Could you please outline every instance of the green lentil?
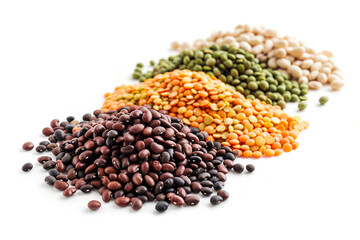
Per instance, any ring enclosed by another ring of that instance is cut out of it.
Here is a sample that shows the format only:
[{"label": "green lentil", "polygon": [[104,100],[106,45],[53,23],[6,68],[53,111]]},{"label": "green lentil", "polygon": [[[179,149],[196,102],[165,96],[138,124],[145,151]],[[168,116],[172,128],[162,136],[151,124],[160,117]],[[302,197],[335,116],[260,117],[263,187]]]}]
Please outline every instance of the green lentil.
[{"label": "green lentil", "polygon": [[199,50],[194,50],[186,49],[182,51],[177,55],[166,58],[160,59],[158,63],[151,61],[152,70],[143,73],[143,64],[138,64],[133,73],[133,78],[142,81],[148,78],[151,78],[158,74],[168,72],[177,69],[187,69],[195,71],[203,71],[210,76],[214,76],[224,82],[233,85],[235,89],[249,98],[258,98],[270,104],[278,104],[283,108],[286,102],[292,102],[303,101],[307,99],[305,95],[308,93],[308,86],[305,84],[300,84],[296,81],[291,81],[283,74],[275,70],[269,69],[265,63],[261,63],[254,55],[243,50],[226,44],[222,45],[213,44],[208,48],[203,48]]},{"label": "green lentil", "polygon": [[323,105],[328,102],[329,98],[327,96],[324,96],[320,97],[319,101],[321,105]]}]

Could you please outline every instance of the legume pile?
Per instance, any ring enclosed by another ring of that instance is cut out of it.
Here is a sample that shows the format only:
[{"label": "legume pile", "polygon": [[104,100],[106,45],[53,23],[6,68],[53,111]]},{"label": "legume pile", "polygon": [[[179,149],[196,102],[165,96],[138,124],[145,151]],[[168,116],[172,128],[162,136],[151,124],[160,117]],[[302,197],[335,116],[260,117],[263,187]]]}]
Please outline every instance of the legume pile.
[{"label": "legume pile", "polygon": [[[41,155],[37,160],[49,173],[44,182],[63,192],[64,197],[70,197],[80,191],[86,193],[97,190],[105,203],[113,199],[116,205],[123,207],[130,205],[135,210],[139,210],[145,202],[156,201],[155,209],[159,212],[167,211],[169,203],[179,206],[199,204],[198,192],[209,197],[210,204],[217,205],[229,198],[229,193],[223,189],[228,171],[252,173],[256,168],[251,164],[245,166],[234,162],[236,157],[255,158],[276,156],[297,149],[299,145],[296,140],[301,131],[308,127],[308,123],[301,120],[299,116],[290,116],[283,111],[287,102],[298,102],[299,112],[307,107],[307,94],[309,89],[318,89],[323,85],[329,84],[334,91],[345,85],[338,69],[331,60],[332,53],[328,51],[317,53],[291,37],[279,37],[276,32],[269,29],[239,25],[234,32],[218,32],[205,40],[197,40],[193,45],[173,43],[173,49],[182,51],[177,55],[149,64],[154,68],[144,73],[142,63],[138,63],[132,77],[141,81],[137,84],[116,87],[114,92],[105,94],[105,101],[101,109],[84,115],[81,122],[70,116],[63,122],[55,119],[41,131],[49,139],[41,142],[35,149],[38,153],[51,152],[55,156]],[[101,203],[95,199],[88,203],[89,210],[96,211],[101,207]],[[33,164],[29,162],[22,165],[22,172],[32,171]],[[21,148],[26,151],[32,151],[34,143],[26,142]],[[323,95],[319,100],[319,105],[324,105],[329,99]]]},{"label": "legume pile", "polygon": [[[129,205],[135,210],[139,210],[145,202],[158,200],[155,209],[161,213],[167,210],[169,202],[178,206],[199,204],[200,198],[193,193],[202,193],[205,197],[217,192],[209,201],[216,206],[230,196],[223,188],[227,173],[232,169],[240,174],[245,168],[240,164],[234,162],[236,156],[228,146],[221,145],[218,141],[205,141],[209,134],[198,129],[186,126],[179,118],[172,117],[145,106],[132,105],[115,111],[104,113],[99,110],[94,111],[94,115],[85,114],[81,122],[76,121],[73,117],[68,117],[66,121],[61,122],[56,119],[50,122],[51,127],[43,128],[43,134],[48,137],[48,141],[43,141],[35,148],[38,153],[51,151],[55,158],[48,156],[42,156],[37,159],[44,169],[49,170],[49,176],[45,177],[45,182],[63,192],[64,197],[70,197],[79,191],[86,193],[97,190],[105,203],[114,199],[115,204],[121,207]],[[98,200],[93,200],[88,203],[89,210],[97,210],[102,206]],[[23,171],[30,171],[33,166],[30,162],[22,167]],[[249,173],[255,170],[254,166],[250,164],[245,167]],[[30,146],[34,144],[27,142],[24,146]]]},{"label": "legume pile", "polygon": [[106,99],[102,110],[105,112],[118,109],[125,106],[138,105],[142,106],[146,104],[157,110],[166,110],[171,117],[178,117],[187,125],[198,128],[208,133],[207,141],[217,141],[238,151],[240,156],[258,158],[264,155],[269,156],[280,155],[283,151],[288,152],[298,147],[298,143],[295,141],[300,132],[308,126],[308,122],[302,122],[299,116],[291,117],[282,111],[279,106],[273,106],[257,99],[253,100],[247,99],[232,87],[201,72],[196,72],[188,70],[175,70],[169,73],[160,74],[140,84],[116,88],[115,92],[105,94]]},{"label": "legume pile", "polygon": [[338,69],[331,59],[334,55],[329,51],[325,51],[317,52],[313,49],[306,46],[301,42],[292,37],[286,36],[280,37],[275,30],[260,26],[238,25],[233,32],[221,32],[223,31],[214,32],[208,39],[197,39],[191,47],[188,43],[179,44],[177,41],[172,44],[172,49],[177,50],[193,48],[197,50],[210,46],[215,43],[220,45],[225,44],[251,52],[263,63],[267,63],[270,68],[276,69],[283,74],[288,76],[302,84],[307,84],[312,89],[318,89],[324,85],[330,85],[333,90],[337,90],[344,86],[344,81]]},{"label": "legume pile", "polygon": [[255,58],[253,54],[246,52],[240,48],[230,47],[226,44],[221,46],[214,44],[207,48],[203,48],[197,51],[191,50],[183,50],[179,55],[169,57],[169,60],[161,59],[151,72],[142,73],[142,64],[138,64],[132,77],[143,81],[148,78],[153,77],[157,74],[171,71],[175,69],[187,69],[195,71],[203,71],[210,76],[214,76],[226,83],[233,85],[236,89],[247,98],[253,99],[257,98],[270,104],[282,106],[280,107],[285,108],[285,102],[294,102],[307,100],[306,94],[308,93],[308,88],[307,84],[300,84],[296,81],[289,81],[287,76],[275,70],[265,69],[267,67],[265,63],[259,64],[259,59]]}]

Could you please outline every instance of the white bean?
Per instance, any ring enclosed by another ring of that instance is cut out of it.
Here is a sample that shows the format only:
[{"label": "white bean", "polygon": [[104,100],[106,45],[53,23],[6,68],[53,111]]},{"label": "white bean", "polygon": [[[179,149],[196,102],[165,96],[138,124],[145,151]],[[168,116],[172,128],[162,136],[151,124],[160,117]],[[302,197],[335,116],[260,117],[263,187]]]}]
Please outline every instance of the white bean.
[{"label": "white bean", "polygon": [[241,42],[240,43],[240,48],[241,48],[246,51],[251,52],[252,48],[248,42],[244,41],[243,41]]},{"label": "white bean", "polygon": [[294,39],[288,39],[288,45],[291,47],[298,47],[299,45],[298,41]]},{"label": "white bean", "polygon": [[331,73],[337,76],[341,79],[343,79],[343,78],[339,70],[336,70]]},{"label": "white bean", "polygon": [[324,55],[320,54],[319,55],[315,55],[315,61],[320,62],[326,62],[328,59],[328,57]]},{"label": "white bean", "polygon": [[255,46],[254,46],[252,50],[253,55],[254,54],[258,54],[262,52],[264,48],[264,45],[263,44],[259,44]]},{"label": "white bean", "polygon": [[331,84],[333,81],[341,80],[340,79],[337,75],[333,74],[329,74],[331,75],[328,75],[328,80]]},{"label": "white bean", "polygon": [[293,62],[293,65],[299,66],[299,68],[302,62],[301,60],[297,60]]},{"label": "white bean", "polygon": [[327,50],[324,50],[320,53],[322,54],[328,57],[328,58],[332,58],[333,57],[333,53],[331,51]]},{"label": "white bean", "polygon": [[317,90],[322,87],[322,83],[321,83],[317,81],[310,81],[308,84],[309,88],[315,90]]},{"label": "white bean", "polygon": [[332,63],[328,61],[329,62],[324,63],[323,67],[327,67],[331,69],[333,69],[333,64]]},{"label": "white bean", "polygon": [[255,46],[263,42],[264,38],[263,36],[259,35],[256,36],[250,39],[249,43],[253,46]]},{"label": "white bean", "polygon": [[311,67],[311,71],[318,70],[320,70],[322,67],[322,63],[320,62],[315,62]]},{"label": "white bean", "polygon": [[277,48],[279,49],[275,49],[274,56],[278,58],[284,58],[286,56],[286,52],[285,49],[281,48]]},{"label": "white bean", "polygon": [[227,36],[225,37],[224,38],[224,43],[231,43],[236,41],[236,38],[232,36]]},{"label": "white bean", "polygon": [[244,41],[249,42],[250,40],[250,36],[245,33],[242,34],[238,36],[240,37],[237,37],[237,41],[241,42]]},{"label": "white bean", "polygon": [[314,62],[312,59],[306,59],[302,62],[301,67],[301,68],[306,69],[310,68]]},{"label": "white bean", "polygon": [[298,78],[302,76],[302,72],[301,68],[295,65],[291,65],[293,66],[290,66],[288,70],[289,70],[289,71],[293,77]]},{"label": "white bean", "polygon": [[305,53],[305,48],[303,47],[294,47],[290,53],[292,56],[299,58]]},{"label": "white bean", "polygon": [[277,36],[277,32],[275,30],[271,29],[265,29],[263,33],[265,37],[269,37],[268,38]]},{"label": "white bean", "polygon": [[272,50],[273,46],[273,41],[271,40],[266,40],[265,43],[263,52],[266,54],[270,52]]},{"label": "white bean", "polygon": [[224,43],[224,39],[222,38],[218,38],[215,42],[217,43],[215,44],[222,45]]},{"label": "white bean", "polygon": [[176,41],[171,44],[171,49],[174,50],[178,50],[180,47],[181,46],[179,42]]},{"label": "white bean", "polygon": [[289,77],[289,75],[286,70],[280,69],[277,70],[277,71],[282,74],[286,76],[288,79]]},{"label": "white bean", "polygon": [[276,62],[276,63],[280,68],[287,69],[291,66],[291,63],[288,59],[284,58],[280,58],[282,59],[278,59]]},{"label": "white bean", "polygon": [[308,69],[304,69],[303,71],[303,75],[307,77],[310,75],[310,71]]},{"label": "white bean", "polygon": [[277,67],[276,58],[272,57],[274,58],[270,58],[268,61],[268,66],[273,69],[276,69]]},{"label": "white bean", "polygon": [[331,88],[334,90],[338,90],[344,86],[344,81],[339,79],[332,81],[331,84]]},{"label": "white bean", "polygon": [[323,67],[320,71],[323,73],[327,74],[327,75],[331,73],[331,69],[328,67]]},{"label": "white bean", "polygon": [[324,73],[319,73],[317,77],[317,80],[323,84],[326,84],[328,80],[328,78],[326,74]]},{"label": "white bean", "polygon": [[291,56],[288,55],[284,57],[290,61],[290,62],[294,62],[295,58]]},{"label": "white bean", "polygon": [[285,40],[281,39],[275,42],[274,43],[274,47],[277,48],[286,48],[288,46],[288,42]]},{"label": "white bean", "polygon": [[298,80],[299,83],[302,84],[307,84],[309,82],[307,77],[305,76],[301,76]]},{"label": "white bean", "polygon": [[313,72],[312,70],[308,77],[309,80],[311,81],[316,79],[319,74],[319,71],[315,70]]},{"label": "white bean", "polygon": [[236,41],[236,42],[231,43],[230,46],[232,46],[236,48],[239,48],[240,47],[240,43]]}]

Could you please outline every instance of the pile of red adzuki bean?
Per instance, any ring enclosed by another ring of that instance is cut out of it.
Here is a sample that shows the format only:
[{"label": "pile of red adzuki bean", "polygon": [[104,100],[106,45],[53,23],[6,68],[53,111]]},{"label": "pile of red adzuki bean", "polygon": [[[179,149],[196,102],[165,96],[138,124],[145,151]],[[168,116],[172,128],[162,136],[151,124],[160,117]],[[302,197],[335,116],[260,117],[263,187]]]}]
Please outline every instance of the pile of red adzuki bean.
[{"label": "pile of red adzuki bean", "polygon": [[[169,203],[179,206],[188,205],[195,205],[200,201],[199,197],[191,193],[201,193],[206,196],[218,192],[210,198],[210,202],[215,205],[227,199],[229,195],[223,188],[226,176],[230,169],[240,173],[245,169],[242,165],[234,162],[236,156],[229,147],[223,146],[218,142],[205,141],[207,133],[184,125],[180,119],[171,117],[164,112],[159,112],[147,106],[130,106],[106,114],[99,110],[95,110],[93,114],[84,114],[82,122],[78,122],[72,117],[68,117],[66,121],[61,122],[56,119],[50,122],[51,127],[43,128],[43,134],[48,136],[48,141],[42,141],[36,148],[37,152],[51,151],[55,157],[55,161],[51,156],[40,156],[37,161],[42,164],[43,168],[49,171],[49,176],[45,177],[45,182],[63,192],[64,196],[69,197],[75,194],[78,190],[88,193],[96,189],[101,195],[104,202],[108,202],[115,198],[115,204],[122,207],[129,205],[135,210],[140,209],[145,202],[158,200],[155,209],[160,212],[166,211]],[[90,209],[97,210],[102,204],[93,199],[88,205]],[[28,142],[23,145],[23,150],[30,150],[35,146]],[[31,171],[32,163],[28,163],[23,166],[23,171]],[[254,166],[250,164],[245,167],[249,173],[255,170]]]}]

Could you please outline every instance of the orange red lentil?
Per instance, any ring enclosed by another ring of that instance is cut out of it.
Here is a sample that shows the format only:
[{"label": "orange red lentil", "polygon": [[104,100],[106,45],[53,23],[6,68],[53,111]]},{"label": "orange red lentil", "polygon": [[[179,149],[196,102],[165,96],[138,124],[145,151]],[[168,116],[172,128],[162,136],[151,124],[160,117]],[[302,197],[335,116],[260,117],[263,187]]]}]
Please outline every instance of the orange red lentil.
[{"label": "orange red lentil", "polygon": [[273,106],[257,99],[253,100],[247,99],[232,87],[202,72],[195,72],[188,70],[174,70],[174,71],[158,75],[139,84],[117,87],[114,92],[105,94],[105,100],[102,110],[106,112],[135,104],[140,106],[147,104],[158,110],[166,110],[170,116],[181,118],[184,123],[209,133],[207,140],[218,141],[234,150],[239,150],[240,156],[258,158],[264,156],[270,157],[279,155],[283,152],[289,152],[296,149],[299,144],[295,141],[301,131],[308,127],[308,123],[301,120],[299,116],[292,117],[282,111],[279,106]]}]

